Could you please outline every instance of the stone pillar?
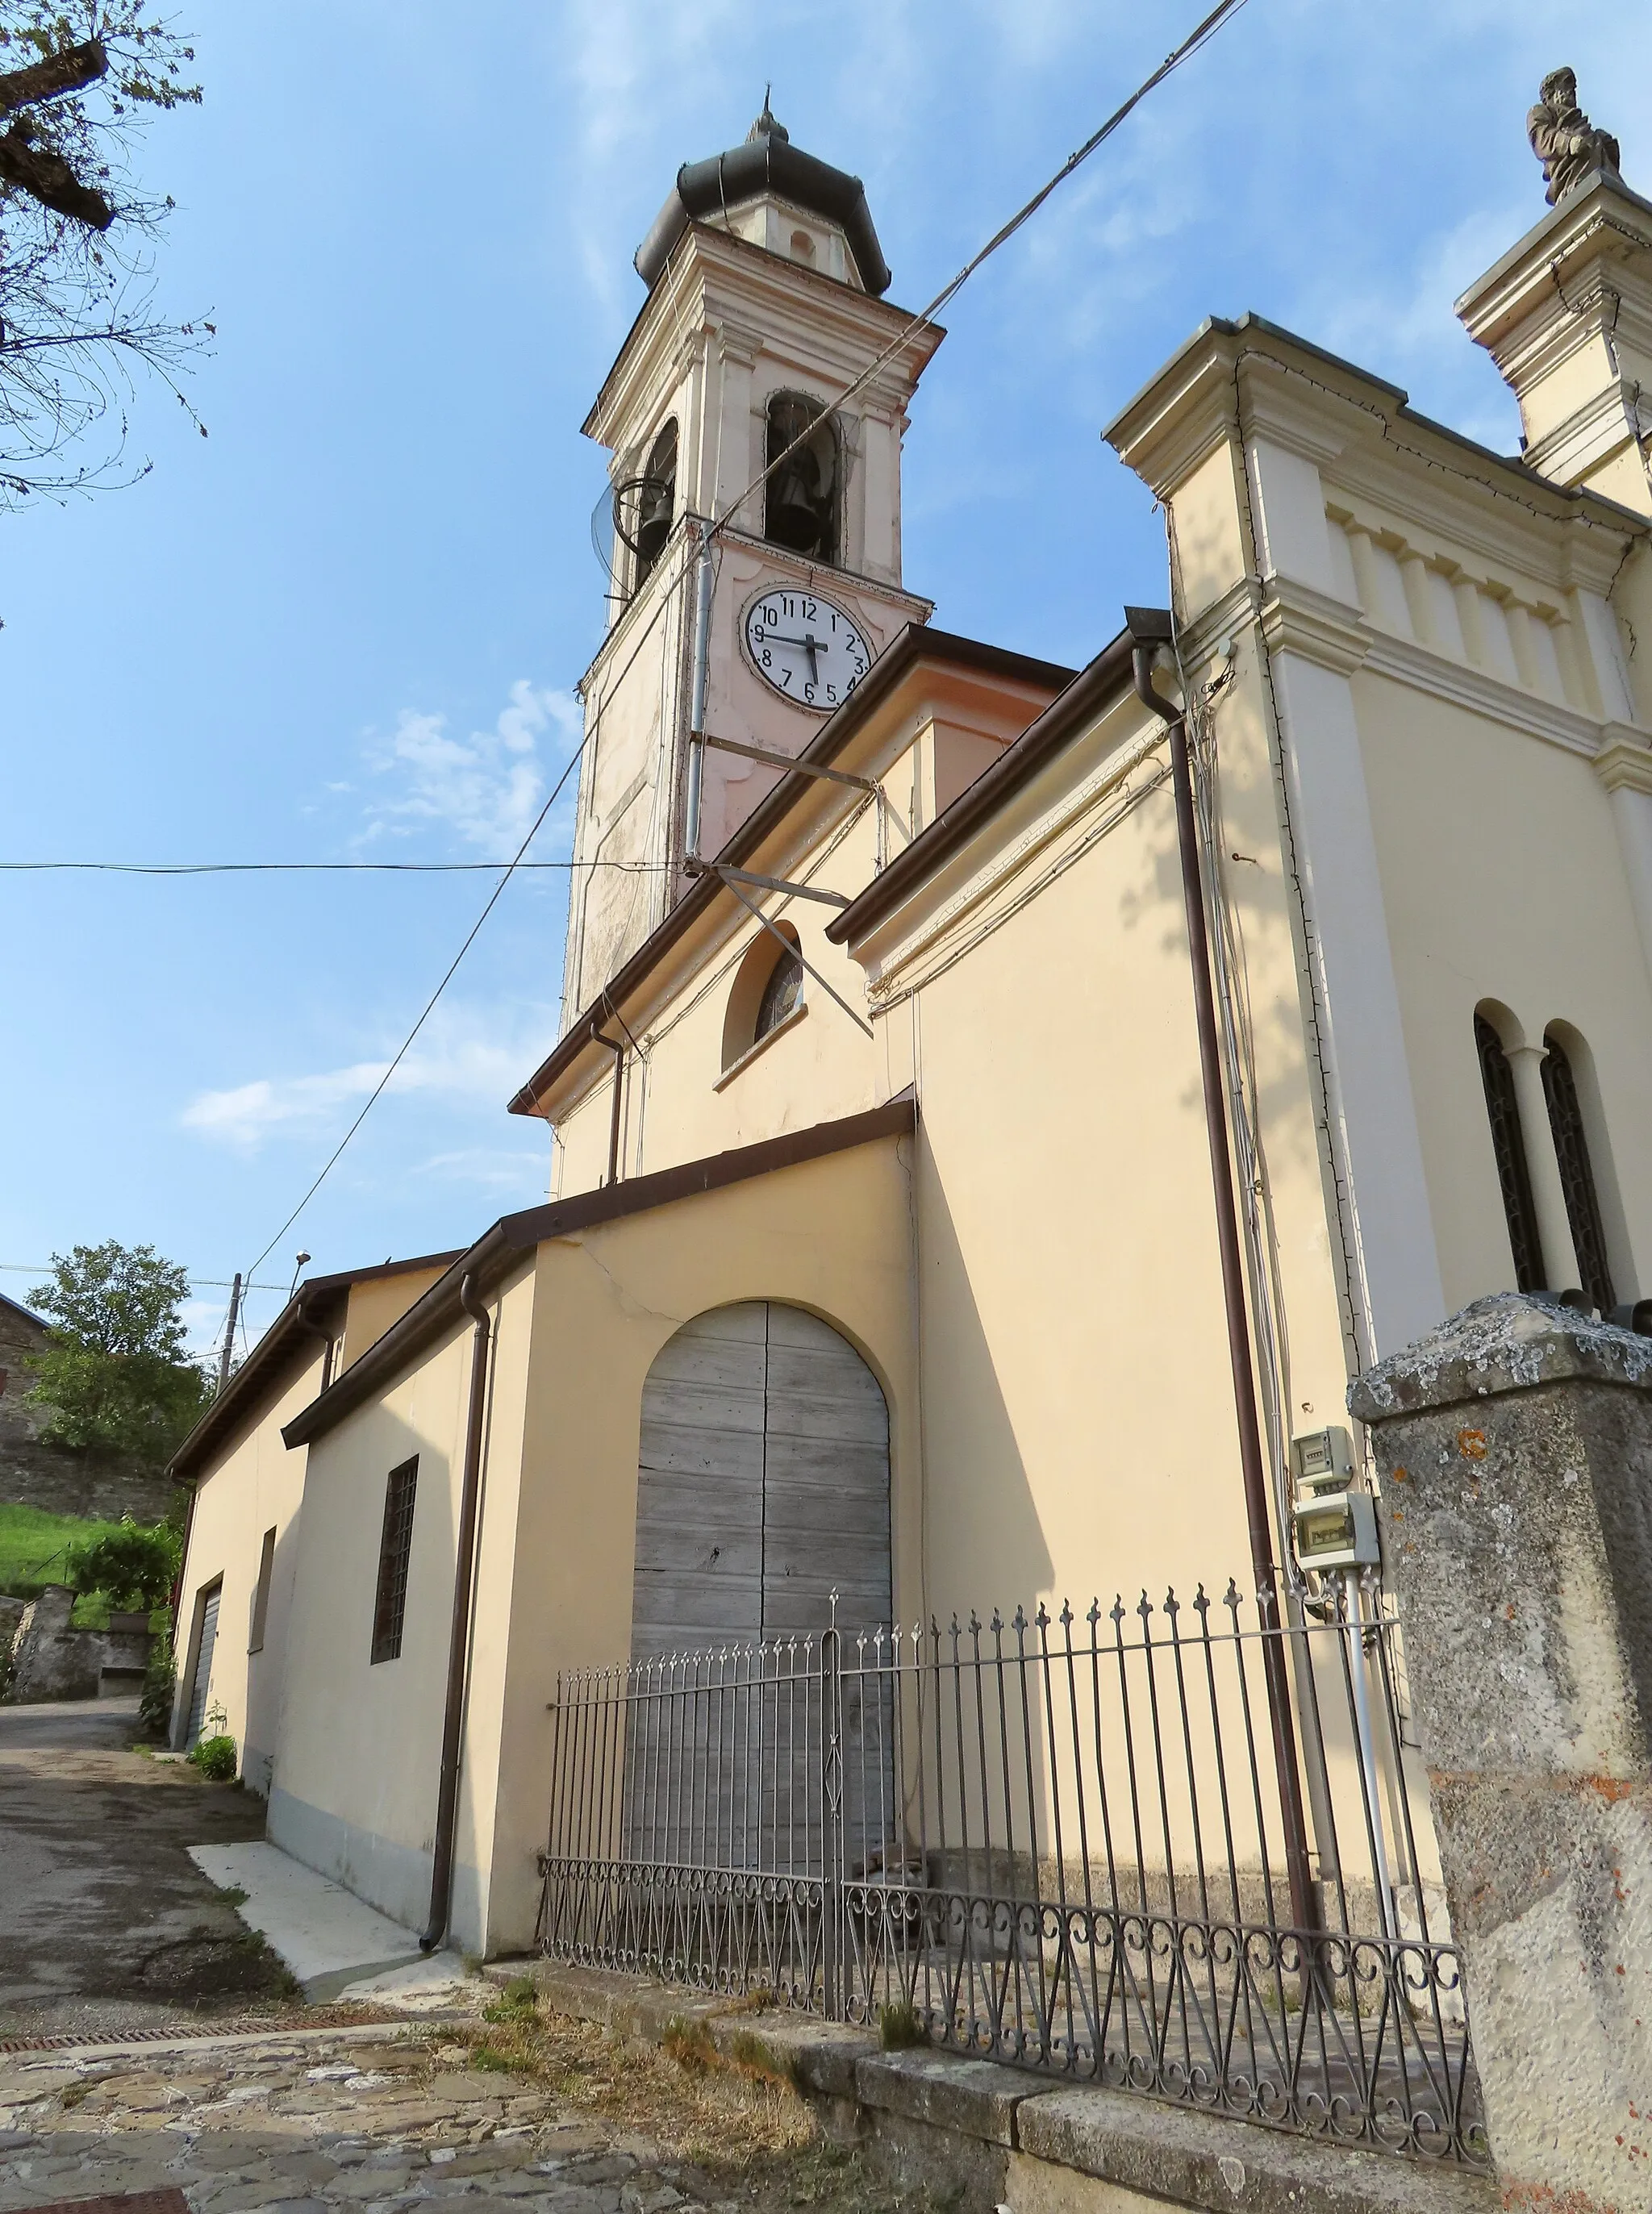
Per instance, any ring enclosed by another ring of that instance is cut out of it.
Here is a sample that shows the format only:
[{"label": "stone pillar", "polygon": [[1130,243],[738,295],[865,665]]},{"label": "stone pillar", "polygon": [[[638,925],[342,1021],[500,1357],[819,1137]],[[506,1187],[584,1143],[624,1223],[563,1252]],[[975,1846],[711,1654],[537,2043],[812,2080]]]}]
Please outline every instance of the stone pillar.
[{"label": "stone pillar", "polygon": [[1386,1569],[1398,1596],[1415,1719],[1429,1771],[1453,1928],[1465,1954],[1470,2016],[1491,2144],[1507,2203],[1539,2201],[1578,2213],[1646,2207],[1652,2198],[1652,1342],[1534,1297],[1502,1294],[1476,1302],[1422,1341],[1369,1370],[1349,1391],[1349,1410],[1370,1428],[1381,1484]]}]

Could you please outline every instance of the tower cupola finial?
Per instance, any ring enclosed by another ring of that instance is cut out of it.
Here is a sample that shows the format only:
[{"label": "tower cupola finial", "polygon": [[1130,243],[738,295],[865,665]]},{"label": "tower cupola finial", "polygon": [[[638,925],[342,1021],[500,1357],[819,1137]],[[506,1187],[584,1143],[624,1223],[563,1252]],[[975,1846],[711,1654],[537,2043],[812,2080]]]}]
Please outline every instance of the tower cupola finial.
[{"label": "tower cupola finial", "polygon": [[766,83],[762,110],[748,133],[747,144],[754,144],[763,139],[772,139],[789,144],[789,132],[772,114],[770,103],[773,86]]}]

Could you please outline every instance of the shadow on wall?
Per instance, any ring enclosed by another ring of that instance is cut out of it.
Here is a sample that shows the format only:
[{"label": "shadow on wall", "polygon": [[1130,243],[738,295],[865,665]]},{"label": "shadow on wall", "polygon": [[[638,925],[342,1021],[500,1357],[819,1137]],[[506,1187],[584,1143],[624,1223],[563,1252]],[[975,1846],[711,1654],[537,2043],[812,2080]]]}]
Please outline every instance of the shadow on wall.
[{"label": "shadow on wall", "polygon": [[[966,1618],[970,1609],[1008,1605],[1051,1588],[1055,1569],[1009,1411],[999,1385],[993,1353],[975,1300],[967,1263],[933,1158],[920,1139],[913,1173],[926,1177],[919,1358],[923,1396],[925,1606],[944,1626],[955,1606]],[[952,1441],[968,1438],[969,1471],[952,1458]]]}]

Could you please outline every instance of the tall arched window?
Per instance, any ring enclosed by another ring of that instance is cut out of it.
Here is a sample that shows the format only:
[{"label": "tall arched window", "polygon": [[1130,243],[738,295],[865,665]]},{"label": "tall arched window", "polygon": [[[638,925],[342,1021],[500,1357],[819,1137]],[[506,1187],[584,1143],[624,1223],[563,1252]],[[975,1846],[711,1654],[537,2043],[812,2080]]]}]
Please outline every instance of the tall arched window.
[{"label": "tall arched window", "polygon": [[837,432],[829,412],[818,402],[794,394],[777,394],[769,400],[767,416],[767,464],[780,463],[767,480],[764,535],[769,541],[818,562],[835,565],[840,558],[840,453]]},{"label": "tall arched window", "polygon": [[1476,1012],[1474,1028],[1491,1135],[1518,1288],[1524,1293],[1546,1289],[1546,1278],[1513,1072],[1497,1031],[1484,1015]]},{"label": "tall arched window", "polygon": [[1542,1077],[1566,1208],[1583,1288],[1603,1316],[1610,1317],[1616,1301],[1605,1232],[1576,1077],[1570,1055],[1554,1026],[1545,1031]]}]

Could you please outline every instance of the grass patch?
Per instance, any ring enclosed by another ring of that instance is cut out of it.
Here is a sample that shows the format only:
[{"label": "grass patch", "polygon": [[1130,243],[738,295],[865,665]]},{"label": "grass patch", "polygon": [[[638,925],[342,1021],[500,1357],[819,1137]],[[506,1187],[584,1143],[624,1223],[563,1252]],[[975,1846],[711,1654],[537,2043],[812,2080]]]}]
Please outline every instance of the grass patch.
[{"label": "grass patch", "polygon": [[[57,1514],[34,1506],[0,1502],[0,1593],[28,1599],[37,1597],[47,1584],[62,1577],[65,1550],[75,1542],[89,1540],[118,1529],[119,1522]],[[77,1626],[106,1628],[108,1609],[100,1595],[90,1595],[77,1603],[73,1619]]]},{"label": "grass patch", "polygon": [[[692,2168],[674,2180],[679,2191],[707,2203],[736,2201],[756,2214],[784,2214],[803,2206],[827,2214],[938,2214],[945,2201],[930,2191],[897,2189],[875,2175],[858,2152],[825,2139],[811,2107],[798,2096],[787,2071],[755,2032],[742,2029],[721,2052],[704,2021],[682,2015],[667,2025],[661,2046],[623,2043],[605,2028],[555,2013],[536,2003],[533,1985],[523,1977],[507,1987],[476,2027],[444,2025],[439,2035],[448,2056],[474,2067],[520,2075],[542,2084],[563,2101],[617,2131],[641,2135]],[[431,2088],[440,2095],[439,2070]]]},{"label": "grass patch", "polygon": [[878,2031],[880,2046],[884,2051],[898,2051],[914,2048],[927,2043],[926,2030],[912,2004],[908,2001],[897,2001],[880,2007],[878,2010]]}]

